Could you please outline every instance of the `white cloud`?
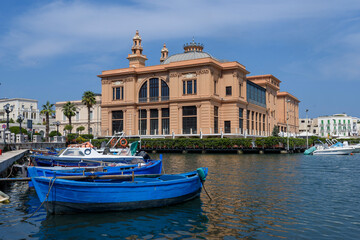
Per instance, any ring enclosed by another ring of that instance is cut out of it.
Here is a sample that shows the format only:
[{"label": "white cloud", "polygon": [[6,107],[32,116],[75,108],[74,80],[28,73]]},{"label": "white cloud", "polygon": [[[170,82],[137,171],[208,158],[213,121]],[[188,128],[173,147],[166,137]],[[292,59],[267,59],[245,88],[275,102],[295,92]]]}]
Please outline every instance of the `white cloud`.
[{"label": "white cloud", "polygon": [[132,5],[111,4],[97,3],[58,1],[35,9],[31,9],[22,16],[16,16],[11,24],[12,30],[5,35],[0,44],[0,48],[9,53],[13,53],[19,59],[25,62],[76,52],[86,52],[90,50],[95,52],[112,51],[128,47],[130,38],[136,29],[140,29],[142,37],[150,40],[168,38],[176,38],[186,36],[210,36],[221,34],[222,28],[231,29],[235,32],[252,27],[266,24],[270,25],[282,21],[289,21],[299,19],[319,18],[336,14],[344,14],[349,11],[353,11],[360,8],[358,1],[348,1],[348,4],[342,4],[338,1],[315,1],[310,0],[300,1],[279,0],[275,1],[202,1],[164,1],[156,0],[154,1],[139,1]]}]

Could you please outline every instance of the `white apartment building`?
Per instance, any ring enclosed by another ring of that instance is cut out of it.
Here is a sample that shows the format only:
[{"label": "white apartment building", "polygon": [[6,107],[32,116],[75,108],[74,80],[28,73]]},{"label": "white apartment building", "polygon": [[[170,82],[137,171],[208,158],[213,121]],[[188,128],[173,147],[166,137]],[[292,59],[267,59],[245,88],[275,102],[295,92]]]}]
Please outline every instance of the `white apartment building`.
[{"label": "white apartment building", "polygon": [[[74,103],[77,110],[76,115],[71,118],[73,128],[72,133],[76,133],[76,129],[81,126],[85,127],[85,130],[80,133],[83,134],[88,134],[88,111],[87,107],[83,104],[81,100],[70,101],[70,102]],[[101,122],[101,94],[96,94],[95,98],[97,103],[91,108],[90,117],[90,133],[96,137],[100,136],[101,130],[100,126]],[[64,115],[63,111],[63,107],[68,101],[61,102],[57,102],[55,105],[56,111],[56,121],[60,122],[59,131],[62,135],[66,134],[64,127],[69,124],[68,118]]]},{"label": "white apartment building", "polygon": [[40,116],[40,111],[42,111],[38,109],[38,100],[19,98],[14,98],[10,99],[0,99],[0,119],[4,121],[5,120],[7,119],[7,115],[4,109],[5,104],[9,104],[14,106],[13,111],[9,113],[9,119],[12,119],[16,122],[17,119],[20,114],[24,116],[24,121],[22,122],[26,124],[27,120],[32,120],[34,125],[35,124],[42,124],[44,119]]},{"label": "white apartment building", "polygon": [[333,114],[335,115],[328,116],[324,116],[318,117],[318,128],[319,136],[322,137],[343,137],[358,136],[358,131],[357,126],[358,118],[349,116],[345,114]]}]

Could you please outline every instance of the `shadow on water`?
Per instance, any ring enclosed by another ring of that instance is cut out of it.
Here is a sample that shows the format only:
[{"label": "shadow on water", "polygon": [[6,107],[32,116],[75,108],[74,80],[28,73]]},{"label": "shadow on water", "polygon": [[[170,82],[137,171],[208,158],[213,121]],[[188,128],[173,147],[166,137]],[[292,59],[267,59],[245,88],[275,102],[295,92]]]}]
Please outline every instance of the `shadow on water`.
[{"label": "shadow on water", "polygon": [[178,238],[193,237],[200,233],[206,232],[206,227],[209,219],[203,213],[201,209],[202,204],[200,198],[189,201],[189,202],[167,207],[141,210],[122,212],[115,212],[91,214],[61,215],[49,215],[41,223],[39,230],[36,234],[32,234],[31,237],[35,237],[41,239],[53,239],[60,235],[64,239],[84,239],[85,236],[95,239],[105,238],[126,239],[126,238],[133,239],[166,238]]}]

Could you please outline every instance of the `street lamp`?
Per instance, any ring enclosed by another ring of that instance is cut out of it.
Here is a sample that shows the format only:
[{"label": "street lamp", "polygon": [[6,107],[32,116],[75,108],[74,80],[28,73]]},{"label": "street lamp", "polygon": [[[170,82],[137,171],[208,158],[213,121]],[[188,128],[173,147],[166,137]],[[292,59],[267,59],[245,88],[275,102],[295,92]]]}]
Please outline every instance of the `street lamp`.
[{"label": "street lamp", "polygon": [[57,127],[57,136],[59,136],[59,128],[60,122],[58,121],[56,121],[55,124]]},{"label": "street lamp", "polygon": [[306,109],[306,147],[308,150],[308,111],[310,110]]},{"label": "street lamp", "polygon": [[20,125],[19,124],[20,134],[20,142],[22,142],[22,132],[21,123],[23,122],[24,118],[24,116],[20,114],[19,113],[17,120],[18,121]]},{"label": "street lamp", "polygon": [[4,104],[4,109],[7,114],[7,126],[6,130],[9,130],[9,116],[10,112],[12,112],[14,108],[14,105],[9,106],[11,105],[8,103],[5,105]]}]

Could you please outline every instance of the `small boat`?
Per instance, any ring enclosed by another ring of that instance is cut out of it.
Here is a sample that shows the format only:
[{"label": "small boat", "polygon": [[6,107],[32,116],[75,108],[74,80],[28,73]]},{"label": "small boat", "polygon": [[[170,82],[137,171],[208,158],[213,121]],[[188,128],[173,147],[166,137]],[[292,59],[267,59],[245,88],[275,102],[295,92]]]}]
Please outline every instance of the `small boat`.
[{"label": "small boat", "polygon": [[181,174],[153,175],[148,176],[120,175],[100,176],[97,178],[77,176],[77,180],[72,180],[43,177],[33,177],[37,175],[36,169],[32,168],[28,170],[32,176],[31,180],[40,199],[49,214],[63,214],[81,212],[96,212],[129,210],[145,208],[160,207],[184,202],[200,196],[202,185],[207,175],[207,168],[200,168],[195,171]]},{"label": "small boat", "polygon": [[328,140],[328,143],[332,143],[332,145],[323,144],[323,143],[319,145],[316,145],[316,150],[311,153],[314,155],[348,155],[352,153],[355,149],[356,148],[347,145],[347,143],[344,144],[340,142],[335,142],[335,143]]},{"label": "small boat", "polygon": [[144,152],[140,152],[137,156],[129,155],[106,155],[98,153],[95,149],[81,146],[79,147],[69,147],[62,151],[57,155],[31,155],[30,157],[34,164],[38,166],[97,166],[104,162],[111,163],[118,163],[133,164],[139,162],[146,162],[150,160],[150,157]]},{"label": "small boat", "polygon": [[162,166],[162,155],[160,155],[160,160],[151,160],[146,163],[128,164],[123,164],[116,166],[105,166],[83,167],[65,167],[61,166],[47,167],[28,167],[28,169],[35,168],[38,176],[54,177],[55,176],[79,176],[84,175],[82,176],[99,175],[115,175],[132,174],[134,171],[134,174],[161,174]]}]

